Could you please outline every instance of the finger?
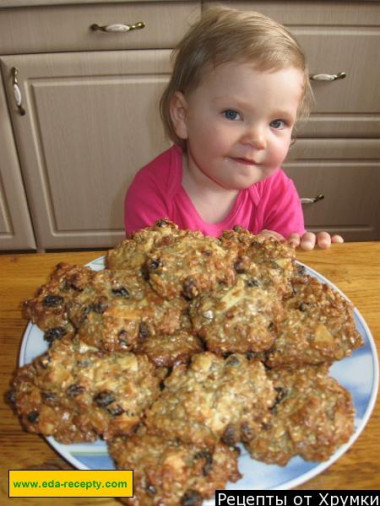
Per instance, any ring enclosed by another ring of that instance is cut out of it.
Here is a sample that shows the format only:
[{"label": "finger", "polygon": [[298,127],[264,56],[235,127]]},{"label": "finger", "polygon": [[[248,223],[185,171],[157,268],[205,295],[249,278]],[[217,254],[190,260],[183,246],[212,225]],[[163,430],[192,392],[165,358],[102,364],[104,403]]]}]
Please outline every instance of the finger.
[{"label": "finger", "polygon": [[301,237],[300,246],[302,250],[309,251],[313,249],[314,249],[316,241],[316,237],[314,233],[308,232]]},{"label": "finger", "polygon": [[284,238],[282,235],[275,231],[265,229],[261,231],[259,235],[263,235],[265,237],[272,237],[280,241],[284,240]]},{"label": "finger", "polygon": [[294,233],[290,235],[287,240],[288,244],[292,245],[290,246],[298,247],[300,244],[300,235],[298,234]]},{"label": "finger", "polygon": [[319,232],[317,236],[317,243],[318,247],[322,249],[326,249],[330,247],[331,245],[331,239],[330,235],[326,232]]},{"label": "finger", "polygon": [[336,234],[331,237],[331,242],[334,243],[344,243],[344,240],[342,236]]},{"label": "finger", "polygon": [[261,231],[255,236],[255,240],[261,243],[264,242],[267,238],[268,237],[266,233],[265,232],[267,231]]}]

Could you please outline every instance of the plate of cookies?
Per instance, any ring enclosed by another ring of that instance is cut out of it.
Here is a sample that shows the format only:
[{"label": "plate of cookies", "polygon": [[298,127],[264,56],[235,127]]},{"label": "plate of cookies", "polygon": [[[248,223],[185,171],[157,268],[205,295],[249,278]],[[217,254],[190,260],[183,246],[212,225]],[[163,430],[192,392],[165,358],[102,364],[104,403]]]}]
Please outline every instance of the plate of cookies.
[{"label": "plate of cookies", "polygon": [[363,317],[342,292],[319,273],[296,261],[294,249],[285,243],[255,235],[237,226],[214,239],[198,232],[181,230],[168,220],[160,220],[150,227],[135,233],[107,253],[86,266],[58,263],[46,284],[38,288],[34,297],[24,302],[24,315],[29,321],[21,345],[19,367],[12,381],[10,398],[24,430],[44,435],[57,452],[77,469],[134,469],[134,499],[123,499],[127,504],[144,505],[212,504],[215,489],[283,490],[293,488],[322,472],[348,450],[365,427],[377,399],[378,363],[374,341]]}]

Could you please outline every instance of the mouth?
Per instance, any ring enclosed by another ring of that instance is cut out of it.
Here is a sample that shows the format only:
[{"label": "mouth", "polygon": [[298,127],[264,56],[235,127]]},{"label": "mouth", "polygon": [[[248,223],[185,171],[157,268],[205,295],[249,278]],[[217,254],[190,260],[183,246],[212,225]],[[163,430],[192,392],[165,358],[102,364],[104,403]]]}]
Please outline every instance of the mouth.
[{"label": "mouth", "polygon": [[232,160],[237,163],[242,165],[249,166],[260,166],[260,164],[250,159],[238,157],[231,157]]}]

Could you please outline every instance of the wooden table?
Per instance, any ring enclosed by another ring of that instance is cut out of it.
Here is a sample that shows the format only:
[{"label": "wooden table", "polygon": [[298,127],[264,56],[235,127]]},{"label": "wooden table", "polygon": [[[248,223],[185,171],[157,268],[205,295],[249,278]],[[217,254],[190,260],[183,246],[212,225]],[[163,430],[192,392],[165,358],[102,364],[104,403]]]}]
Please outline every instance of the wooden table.
[{"label": "wooden table", "polygon": [[[70,469],[69,465],[39,436],[23,432],[17,419],[3,399],[3,394],[8,388],[12,372],[16,367],[19,348],[26,324],[21,315],[20,306],[23,300],[33,295],[37,287],[44,283],[52,269],[58,262],[63,261],[73,264],[83,264],[100,256],[104,252],[91,252],[0,255],[0,383],[2,395],[0,402],[0,504],[10,503],[14,506],[49,506],[57,502],[53,499],[26,498],[18,499],[8,499],[8,469],[20,469],[40,467],[48,467]],[[380,344],[380,241],[369,243],[349,243],[337,245],[326,251],[317,250],[310,252],[296,254],[299,259],[325,276],[339,287],[354,303],[370,327],[378,349]],[[299,487],[299,489],[356,489],[380,489],[379,457],[380,453],[380,408],[378,402],[365,429],[353,446],[334,464],[320,475]],[[67,506],[79,505],[114,506],[118,504],[114,499],[104,498],[89,499],[77,498],[60,500]]]}]

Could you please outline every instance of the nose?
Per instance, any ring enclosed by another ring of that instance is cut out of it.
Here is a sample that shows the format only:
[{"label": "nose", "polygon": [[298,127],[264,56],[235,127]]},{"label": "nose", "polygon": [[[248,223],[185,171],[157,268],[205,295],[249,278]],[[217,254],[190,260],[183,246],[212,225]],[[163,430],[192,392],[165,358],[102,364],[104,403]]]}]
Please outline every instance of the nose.
[{"label": "nose", "polygon": [[252,125],[248,125],[243,135],[241,140],[242,144],[249,145],[257,149],[266,149],[266,141],[265,130],[263,126],[258,124],[254,124]]}]

